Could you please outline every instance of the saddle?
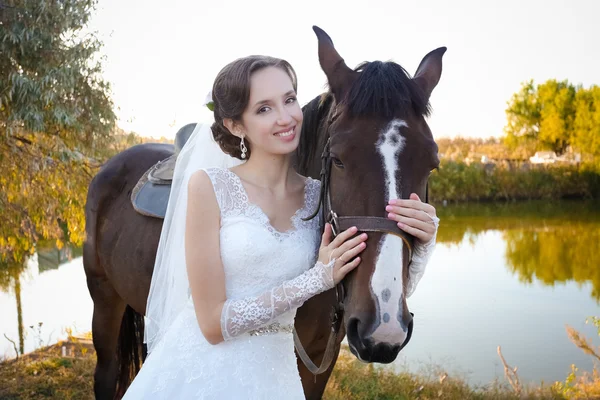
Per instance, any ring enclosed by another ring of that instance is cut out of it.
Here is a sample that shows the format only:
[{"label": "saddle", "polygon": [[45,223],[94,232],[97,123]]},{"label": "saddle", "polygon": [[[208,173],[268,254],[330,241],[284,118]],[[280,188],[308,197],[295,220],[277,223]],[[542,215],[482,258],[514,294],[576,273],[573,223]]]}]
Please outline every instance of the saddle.
[{"label": "saddle", "polygon": [[196,127],[196,123],[190,123],[179,129],[175,136],[174,145],[174,154],[167,158],[159,161],[147,170],[138,181],[131,194],[131,201],[134,209],[141,215],[162,219],[165,217],[175,168],[178,156],[180,152]]}]

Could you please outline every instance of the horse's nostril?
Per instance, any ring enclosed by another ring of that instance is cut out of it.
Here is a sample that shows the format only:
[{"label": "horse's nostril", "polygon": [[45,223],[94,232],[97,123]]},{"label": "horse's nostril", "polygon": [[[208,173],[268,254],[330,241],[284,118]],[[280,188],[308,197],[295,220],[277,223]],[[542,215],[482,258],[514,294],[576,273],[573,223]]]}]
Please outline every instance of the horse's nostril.
[{"label": "horse's nostril", "polygon": [[359,340],[358,335],[358,319],[356,318],[350,318],[348,322],[347,328],[347,332],[348,340],[353,341]]},{"label": "horse's nostril", "polygon": [[360,332],[360,326],[359,328],[360,320],[357,318],[350,318],[346,330],[348,340],[351,350],[355,350],[357,352],[361,353],[365,351],[366,345],[361,337]]},{"label": "horse's nostril", "polygon": [[404,315],[401,320],[401,325],[404,331],[406,332],[412,324],[414,315],[413,313],[408,313],[410,314],[404,314]]},{"label": "horse's nostril", "polygon": [[406,338],[402,344],[401,345],[399,350],[398,351],[402,350],[409,342],[411,338],[413,329],[414,322],[413,319],[414,314],[410,313],[411,315],[410,320],[408,324],[407,334]]}]

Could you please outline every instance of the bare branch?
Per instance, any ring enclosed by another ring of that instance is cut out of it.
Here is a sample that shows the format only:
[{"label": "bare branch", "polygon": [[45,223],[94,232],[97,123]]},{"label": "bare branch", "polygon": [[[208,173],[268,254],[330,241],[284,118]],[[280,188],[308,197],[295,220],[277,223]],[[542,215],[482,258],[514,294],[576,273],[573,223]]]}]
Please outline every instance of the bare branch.
[{"label": "bare branch", "polygon": [[18,361],[19,357],[19,353],[18,348],[15,342],[11,339],[5,334],[3,334],[7,341],[8,340],[13,346],[14,350],[16,354],[16,358],[15,361]]},{"label": "bare branch", "polygon": [[15,139],[26,144],[30,145],[34,144],[31,141],[25,138],[18,136],[14,136]]},{"label": "bare branch", "polygon": [[518,367],[511,368],[507,363],[503,356],[501,352],[501,346],[497,346],[497,352],[503,364],[504,368],[505,376],[511,386],[516,394],[520,397],[522,390],[522,388],[517,372]]}]

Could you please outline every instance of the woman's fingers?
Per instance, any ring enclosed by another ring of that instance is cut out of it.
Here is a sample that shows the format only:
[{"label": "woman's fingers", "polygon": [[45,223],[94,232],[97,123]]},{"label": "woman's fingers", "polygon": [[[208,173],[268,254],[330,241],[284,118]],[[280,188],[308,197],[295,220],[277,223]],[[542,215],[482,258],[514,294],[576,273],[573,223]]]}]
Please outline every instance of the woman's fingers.
[{"label": "woman's fingers", "polygon": [[427,242],[430,238],[431,234],[428,234],[428,233],[421,230],[405,224],[401,222],[399,223],[398,224],[399,228],[411,235],[424,242]]},{"label": "woman's fingers", "polygon": [[368,237],[366,233],[362,233],[362,234],[344,242],[336,251],[336,253],[341,255],[345,253],[349,250],[354,248],[367,240]]},{"label": "woman's fingers", "polygon": [[388,206],[396,207],[400,208],[418,210],[424,211],[430,215],[436,215],[435,208],[431,204],[420,202],[422,201],[416,200],[400,199],[396,199],[390,201]]},{"label": "woman's fingers", "polygon": [[435,232],[436,228],[433,218],[427,214],[423,212],[418,212],[420,213],[415,213],[413,217],[405,216],[401,214],[393,213],[388,213],[388,218],[397,222],[401,222],[408,225],[422,230],[431,233]]},{"label": "woman's fingers", "polygon": [[333,249],[340,247],[345,241],[354,235],[358,231],[356,227],[352,227],[342,232],[331,242],[330,247]]},{"label": "woman's fingers", "polygon": [[327,223],[325,225],[324,231],[322,235],[322,241],[321,243],[323,247],[324,247],[328,246],[331,242],[332,230],[331,224]]},{"label": "woman's fingers", "polygon": [[334,268],[337,268],[338,274],[338,278],[337,282],[341,281],[347,273],[348,273],[359,265],[361,260],[358,256],[366,247],[366,244],[363,242],[345,252],[338,258],[338,262]]},{"label": "woman's fingers", "polygon": [[348,273],[352,270],[356,268],[360,263],[361,259],[360,257],[357,257],[352,261],[343,265],[339,270],[342,275],[342,278]]},{"label": "woman's fingers", "polygon": [[352,259],[360,253],[366,248],[366,245],[363,241],[355,246],[345,251],[344,252],[340,258],[342,261],[347,262]]},{"label": "woman's fingers", "polygon": [[342,265],[337,271],[336,273],[334,270],[334,282],[337,284],[350,272],[354,269],[359,265],[361,261],[361,257],[356,257],[354,260],[348,263]]},{"label": "woman's fingers", "polygon": [[387,206],[386,209],[389,212],[388,217],[397,221],[397,216],[402,216],[417,219],[426,222],[431,222],[435,214],[435,210],[432,214],[424,210],[404,207],[394,206]]},{"label": "woman's fingers", "polygon": [[[352,228],[340,234],[330,245],[333,250],[330,258],[336,258],[337,261],[334,267],[334,274],[336,277],[335,281],[338,283],[343,279],[345,275],[355,268],[360,264],[360,257],[357,256],[366,248],[367,235],[364,233],[353,238],[348,239],[358,231]],[[341,239],[339,247],[335,248],[337,238],[340,238],[341,235]]]},{"label": "woman's fingers", "polygon": [[429,234],[435,233],[436,229],[435,225],[431,221],[427,222],[420,220],[400,216],[395,219],[398,222],[416,229],[420,230]]}]

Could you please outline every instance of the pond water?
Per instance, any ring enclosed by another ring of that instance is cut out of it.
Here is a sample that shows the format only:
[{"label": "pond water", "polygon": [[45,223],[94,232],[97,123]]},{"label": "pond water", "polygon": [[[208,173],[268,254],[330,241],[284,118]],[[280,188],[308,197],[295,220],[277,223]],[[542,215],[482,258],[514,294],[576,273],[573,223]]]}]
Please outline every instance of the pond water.
[{"label": "pond water", "polygon": [[92,301],[89,295],[82,263],[81,253],[79,249],[66,248],[61,251],[50,249],[37,253],[19,270],[12,268],[0,276],[0,359],[15,357],[15,346],[20,354],[29,352],[39,347],[54,343],[67,337],[67,330],[71,330],[73,334],[89,332],[91,328]]},{"label": "pond water", "polygon": [[517,366],[521,381],[532,382],[564,380],[574,362],[581,369],[592,370],[592,360],[567,339],[566,324],[598,342],[595,328],[585,324],[586,317],[600,315],[600,204],[583,202],[560,202],[552,204],[533,202],[513,204],[464,205],[439,209],[442,220],[437,246],[426,273],[413,296],[409,300],[409,308],[416,314],[412,340],[395,363],[411,370],[427,369],[433,364],[441,365],[448,372],[460,373],[473,383],[482,384],[497,378],[503,379],[504,369],[497,352],[499,344],[508,365]]},{"label": "pond water", "polygon": [[[574,362],[581,370],[592,370],[592,359],[570,342],[566,330],[567,324],[598,342],[595,327],[584,324],[587,317],[600,315],[600,203],[563,201],[554,203],[538,202],[503,204],[472,204],[437,208],[442,220],[436,249],[426,273],[409,303],[410,310],[416,314],[412,340],[393,365],[397,369],[429,370],[438,365],[451,374],[459,374],[475,384],[487,383],[496,378],[503,379],[503,366],[497,354],[497,346],[501,346],[504,357],[511,366],[518,366],[520,379],[525,382],[564,380]],[[28,352],[40,345],[54,342],[66,336],[65,328],[85,332],[91,329],[92,303],[87,290],[81,258],[76,251],[69,256],[55,251],[33,257],[22,270],[0,276],[0,357],[13,357],[15,353],[9,337],[21,351]]]}]

